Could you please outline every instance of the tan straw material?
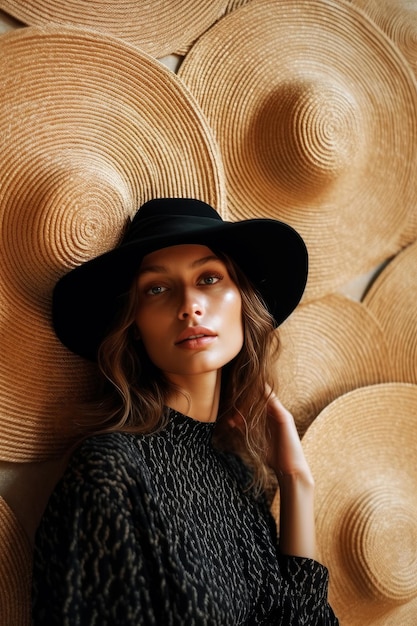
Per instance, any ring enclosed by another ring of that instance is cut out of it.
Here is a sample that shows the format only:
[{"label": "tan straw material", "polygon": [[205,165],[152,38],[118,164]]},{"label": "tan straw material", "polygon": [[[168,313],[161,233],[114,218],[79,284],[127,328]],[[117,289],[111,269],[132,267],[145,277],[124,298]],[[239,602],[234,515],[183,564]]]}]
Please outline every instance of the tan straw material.
[{"label": "tan straw material", "polygon": [[393,42],[360,11],[347,2],[326,0],[254,0],[221,20],[199,39],[180,66],[178,74],[196,97],[214,130],[223,156],[231,217],[266,216],[280,218],[296,227],[304,237],[310,252],[311,268],[305,299],[320,296],[366,272],[399,249],[398,238],[415,204],[415,181],[417,177],[417,89],[415,76]]},{"label": "tan straw material", "polygon": [[279,329],[281,350],[277,364],[277,372],[278,388],[281,401],[293,413],[300,435],[302,435],[320,411],[334,399],[355,388],[388,381],[391,375],[390,361],[387,346],[382,329],[372,314],[361,304],[338,294],[333,294],[316,301],[300,306]]},{"label": "tan straw material", "polygon": [[50,23],[94,28],[101,32],[119,37],[138,46],[154,57],[163,57],[192,43],[223,14],[228,0],[154,0],[150,1],[126,0],[111,2],[107,0],[27,0],[2,0],[0,5],[3,10],[28,25],[42,25]]},{"label": "tan straw material", "polygon": [[329,599],[343,626],[415,626],[417,610],[417,385],[388,383],[355,390],[337,399],[318,416],[303,438],[303,446],[316,483],[316,517],[319,552],[318,558],[330,568]]},{"label": "tan straw material", "polygon": [[0,614],[1,624],[5,626],[29,626],[31,622],[30,614],[31,610],[30,596],[31,592],[32,550],[28,539],[16,517],[4,499],[0,495]]},{"label": "tan straw material", "polygon": [[[410,65],[416,77],[417,75],[417,3],[413,0],[351,0],[354,5],[364,11],[369,18],[387,34],[398,47]],[[400,234],[400,245],[404,246],[417,239],[417,200],[410,214],[409,220],[404,229]]]},{"label": "tan straw material", "polygon": [[375,280],[364,297],[363,302],[379,322],[384,331],[385,337],[389,348],[393,371],[393,375],[397,381],[417,383],[417,241],[396,256],[385,268]]},{"label": "tan straw material", "polygon": [[69,269],[113,247],[119,239],[127,220],[144,201],[156,196],[192,196],[206,201],[224,213],[224,195],[220,163],[210,129],[180,80],[158,62],[136,48],[119,40],[87,30],[51,26],[23,28],[0,37],[0,151],[2,162],[0,173],[0,217],[2,222],[0,253],[0,459],[11,461],[45,460],[65,446],[69,425],[59,419],[69,400],[89,393],[90,370],[58,342],[51,328],[49,307],[52,289],[56,279]]}]

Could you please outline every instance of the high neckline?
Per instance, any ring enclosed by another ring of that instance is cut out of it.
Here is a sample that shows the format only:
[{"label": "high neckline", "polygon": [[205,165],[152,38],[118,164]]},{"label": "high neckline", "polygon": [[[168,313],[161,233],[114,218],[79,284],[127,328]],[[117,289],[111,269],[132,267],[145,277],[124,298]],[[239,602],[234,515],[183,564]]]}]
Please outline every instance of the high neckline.
[{"label": "high neckline", "polygon": [[196,443],[198,442],[207,446],[211,441],[212,436],[216,423],[217,422],[211,422],[199,421],[171,408],[168,408],[169,422],[168,428],[174,436],[180,436],[185,440]]}]

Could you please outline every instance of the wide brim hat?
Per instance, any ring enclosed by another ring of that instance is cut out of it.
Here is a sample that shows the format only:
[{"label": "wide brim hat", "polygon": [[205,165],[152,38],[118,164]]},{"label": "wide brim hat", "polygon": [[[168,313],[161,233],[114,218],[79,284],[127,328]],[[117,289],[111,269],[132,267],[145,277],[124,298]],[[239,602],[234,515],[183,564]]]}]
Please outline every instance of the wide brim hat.
[{"label": "wide brim hat", "polygon": [[363,299],[363,304],[378,321],[383,330],[386,342],[388,347],[393,379],[402,382],[417,383],[417,240],[398,254],[385,266],[370,286]]},{"label": "wide brim hat", "polygon": [[52,23],[68,26],[88,27],[103,33],[119,37],[137,46],[154,57],[161,58],[190,45],[224,13],[228,0],[152,0],[152,2],[138,2],[138,0],[125,0],[121,3],[104,0],[96,0],[89,2],[82,0],[28,0],[24,2],[17,0],[2,0],[1,8],[10,15],[27,25],[37,26]]},{"label": "wide brim hat", "polygon": [[402,383],[388,383],[357,389],[335,400],[319,414],[303,438],[303,447],[315,481],[315,509],[318,550],[318,559],[330,569],[329,600],[342,626],[413,626],[417,612],[417,385]]},{"label": "wide brim hat", "polygon": [[392,380],[393,368],[385,335],[382,327],[371,311],[362,304],[335,292],[310,303],[302,304],[279,329],[280,351],[276,366],[276,375],[280,399],[293,415],[301,437],[319,413],[336,398],[356,388],[384,382]]},{"label": "wide brim hat", "polygon": [[82,400],[89,396],[94,368],[67,350],[56,337],[51,322],[52,290],[57,280],[72,268],[112,248],[120,241],[126,225],[139,206],[155,195],[193,196],[207,202],[225,215],[224,189],[221,164],[211,130],[192,97],[179,79],[159,62],[125,42],[85,29],[45,26],[19,29],[0,36],[0,148],[1,159],[0,192],[1,244],[0,249],[0,340],[0,459],[20,462],[45,460],[62,451],[73,436],[71,420],[61,418],[69,400]]},{"label": "wide brim hat", "polygon": [[235,222],[223,221],[219,213],[206,203],[194,199],[176,198],[159,198],[147,202],[137,212],[121,244],[112,251],[106,253],[74,269],[58,281],[53,294],[53,320],[56,334],[66,346],[76,353],[89,359],[96,360],[99,346],[114,320],[121,303],[121,297],[128,292],[143,257],[153,251],[166,247],[183,244],[202,244],[231,257],[250,280],[263,299],[277,326],[289,316],[301,299],[307,279],[308,256],[304,242],[296,231],[286,224],[276,220],[256,219]]},{"label": "wide brim hat", "polygon": [[334,290],[398,251],[401,233],[407,226],[410,213],[415,211],[415,182],[417,174],[417,92],[416,79],[408,63],[391,39],[361,11],[348,2],[327,0],[253,0],[222,19],[200,38],[186,56],[178,71],[179,76],[194,94],[213,128],[221,150],[225,171],[230,219],[240,219],[262,215],[289,223],[301,233],[309,249],[310,269],[305,299],[314,299]]}]

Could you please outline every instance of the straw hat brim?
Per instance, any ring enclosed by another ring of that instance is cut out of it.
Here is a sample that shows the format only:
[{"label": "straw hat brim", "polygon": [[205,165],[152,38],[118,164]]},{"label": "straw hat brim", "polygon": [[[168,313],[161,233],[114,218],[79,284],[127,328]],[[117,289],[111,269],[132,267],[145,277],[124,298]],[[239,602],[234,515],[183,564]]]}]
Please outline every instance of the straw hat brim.
[{"label": "straw hat brim", "polygon": [[[388,35],[404,56],[413,71],[415,76],[417,76],[417,48],[416,44],[417,36],[417,4],[408,0],[351,0],[352,4],[364,11],[369,18]],[[404,231],[400,233],[400,246],[403,247],[417,239],[417,202],[414,209],[410,211],[409,219]]]},{"label": "straw hat brim", "polygon": [[177,73],[196,97],[213,128],[221,149],[225,169],[229,208],[232,219],[262,216],[280,219],[294,226],[306,240],[311,262],[306,298],[316,298],[366,272],[399,249],[399,238],[415,205],[415,182],[417,171],[417,89],[415,75],[395,44],[362,12],[347,2],[315,0],[291,1],[255,0],[226,16],[201,37],[187,55]]},{"label": "straw hat brim", "polygon": [[163,57],[191,44],[221,16],[227,4],[227,0],[154,0],[150,2],[139,2],[135,0],[127,0],[110,3],[106,0],[96,0],[92,3],[81,0],[29,0],[23,2],[17,0],[3,0],[1,4],[2,9],[26,25],[43,25],[51,23],[93,28],[102,33],[116,36],[136,45],[154,57]]},{"label": "straw hat brim", "polygon": [[0,358],[0,458],[9,461],[45,460],[68,444],[69,424],[60,422],[59,418],[69,399],[86,397],[91,391],[92,370],[62,346],[52,330],[50,311],[52,290],[56,280],[70,269],[114,247],[120,239],[128,219],[143,202],[155,196],[195,197],[206,201],[220,212],[225,212],[222,170],[212,133],[196,104],[179,79],[161,64],[127,43],[84,29],[45,26],[20,29],[0,37],[0,150],[2,160],[0,194],[1,241],[0,252],[0,336],[2,348]]},{"label": "straw hat brim", "polygon": [[332,294],[316,301],[301,305],[279,329],[280,344],[281,348],[276,368],[279,395],[282,402],[293,414],[299,433],[303,434],[318,414],[334,399],[356,388],[389,381],[392,375],[392,368],[387,345],[382,328],[371,312],[360,303],[338,294]]},{"label": "straw hat brim", "polygon": [[303,446],[316,483],[316,518],[319,553],[318,557],[330,570],[329,599],[341,624],[352,626],[388,626],[394,624],[409,626],[415,623],[417,607],[417,466],[415,461],[417,453],[417,385],[402,383],[388,383],[355,390],[337,399],[320,413],[303,438]]},{"label": "straw hat brim", "polygon": [[0,603],[2,624],[24,626],[31,623],[31,600],[32,548],[24,530],[5,500],[0,495],[0,578],[1,582],[0,589]]},{"label": "straw hat brim", "polygon": [[389,351],[389,357],[392,364],[392,378],[400,382],[406,382],[417,383],[417,241],[402,251],[384,268],[371,285],[363,299],[363,304],[373,315],[382,327]]}]

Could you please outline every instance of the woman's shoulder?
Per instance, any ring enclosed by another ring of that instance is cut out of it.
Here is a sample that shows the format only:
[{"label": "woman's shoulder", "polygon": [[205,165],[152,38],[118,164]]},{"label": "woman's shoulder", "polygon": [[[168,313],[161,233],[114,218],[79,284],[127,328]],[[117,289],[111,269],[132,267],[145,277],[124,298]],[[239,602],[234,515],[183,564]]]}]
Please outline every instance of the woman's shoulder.
[{"label": "woman's shoulder", "polygon": [[129,477],[136,482],[138,477],[138,470],[143,462],[140,448],[137,444],[137,437],[131,433],[114,432],[93,435],[83,440],[72,453],[62,479],[63,484],[71,487],[75,484],[82,485],[92,485],[101,486],[113,482],[119,478],[128,481]]}]

